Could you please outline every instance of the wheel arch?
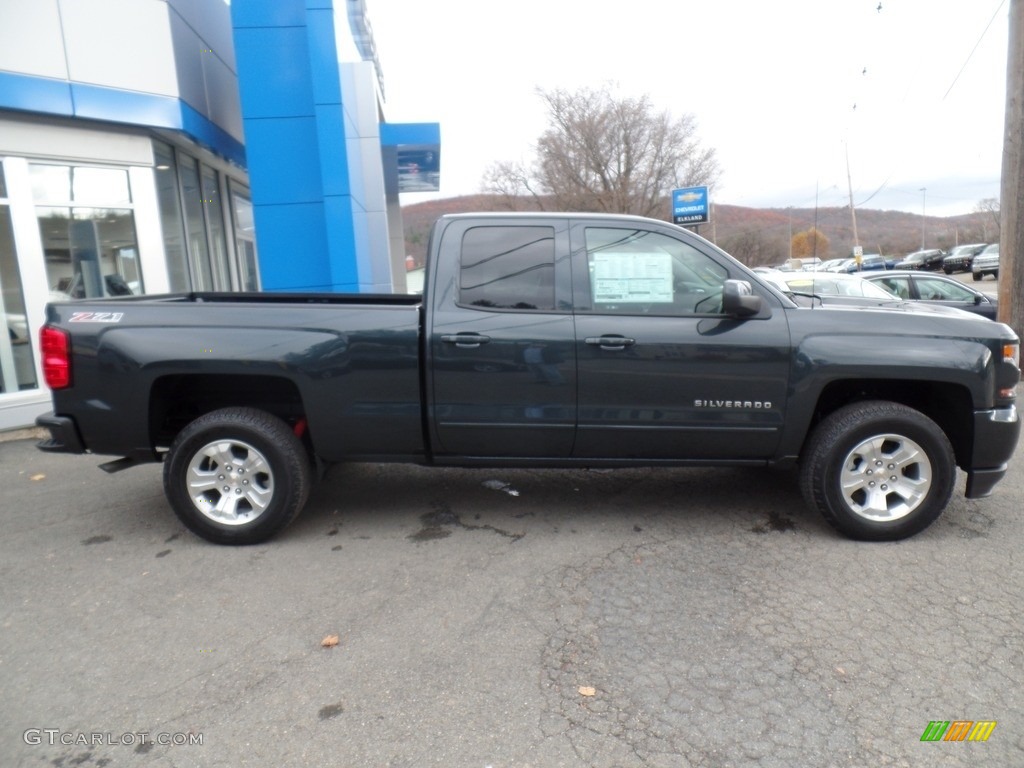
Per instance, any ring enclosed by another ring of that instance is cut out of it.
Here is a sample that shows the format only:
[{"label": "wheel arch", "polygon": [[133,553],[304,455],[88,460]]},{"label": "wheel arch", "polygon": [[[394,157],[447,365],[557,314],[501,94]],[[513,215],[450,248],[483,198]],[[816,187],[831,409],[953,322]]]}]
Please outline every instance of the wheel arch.
[{"label": "wheel arch", "polygon": [[229,374],[176,374],[160,377],[154,381],[150,391],[148,410],[150,444],[157,450],[168,447],[183,428],[196,419],[210,412],[229,407],[245,407],[254,408],[278,417],[294,429],[304,420],[306,412],[301,394],[294,382],[284,377],[261,375]]},{"label": "wheel arch", "polygon": [[898,403],[919,411],[938,425],[952,445],[958,467],[969,466],[974,444],[973,401],[970,391],[961,385],[935,381],[862,379],[830,382],[819,394],[800,448],[801,455],[814,428],[824,419],[841,407],[861,401],[882,400]]}]

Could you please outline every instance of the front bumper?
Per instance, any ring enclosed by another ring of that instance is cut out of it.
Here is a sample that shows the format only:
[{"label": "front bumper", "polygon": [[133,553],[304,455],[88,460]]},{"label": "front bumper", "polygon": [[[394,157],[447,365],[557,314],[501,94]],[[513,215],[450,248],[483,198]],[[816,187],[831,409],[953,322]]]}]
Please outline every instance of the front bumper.
[{"label": "front bumper", "polygon": [[1017,444],[1021,429],[1021,424],[1016,406],[975,412],[974,447],[971,464],[967,471],[967,484],[965,494],[966,498],[979,498],[990,495],[1007,470],[1009,461]]},{"label": "front bumper", "polygon": [[50,437],[39,442],[36,447],[44,452],[75,453],[86,453],[86,449],[73,418],[55,415],[52,411],[36,418],[36,426],[47,429],[50,433]]}]

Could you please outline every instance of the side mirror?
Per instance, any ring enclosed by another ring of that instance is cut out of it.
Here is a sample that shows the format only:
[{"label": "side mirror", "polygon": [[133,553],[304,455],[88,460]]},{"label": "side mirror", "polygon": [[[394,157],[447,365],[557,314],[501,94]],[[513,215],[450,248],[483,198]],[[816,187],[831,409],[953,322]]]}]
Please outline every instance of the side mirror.
[{"label": "side mirror", "polygon": [[977,306],[981,304],[985,301],[984,297],[980,295],[975,295],[974,300],[974,305]]},{"label": "side mirror", "polygon": [[729,279],[723,284],[722,310],[724,314],[736,317],[748,317],[759,314],[762,310],[763,305],[762,298],[754,293],[749,282],[741,280]]}]

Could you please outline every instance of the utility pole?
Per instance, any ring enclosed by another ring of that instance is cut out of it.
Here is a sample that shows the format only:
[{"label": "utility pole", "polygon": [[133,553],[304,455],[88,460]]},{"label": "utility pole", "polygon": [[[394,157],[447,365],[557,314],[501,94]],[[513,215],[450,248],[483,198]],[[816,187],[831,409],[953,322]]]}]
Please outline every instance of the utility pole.
[{"label": "utility pole", "polygon": [[849,198],[849,202],[851,214],[853,239],[854,239],[854,250],[853,255],[856,261],[857,270],[859,270],[861,265],[861,261],[859,256],[860,250],[859,240],[857,230],[855,209],[852,186],[852,178],[850,170],[848,144],[846,150],[846,160],[848,180]]},{"label": "utility pole", "polygon": [[1018,336],[1024,336],[1024,308],[1020,299],[1024,293],[1024,213],[1020,203],[1024,195],[1024,0],[1011,0],[1009,15],[1009,39],[1007,63],[1006,104],[1001,186],[1000,216],[1001,220],[999,292],[998,319],[1011,326]]},{"label": "utility pole", "polygon": [[921,251],[925,250],[925,234],[926,212],[926,188],[922,187],[919,191],[922,191],[922,214],[921,237]]}]

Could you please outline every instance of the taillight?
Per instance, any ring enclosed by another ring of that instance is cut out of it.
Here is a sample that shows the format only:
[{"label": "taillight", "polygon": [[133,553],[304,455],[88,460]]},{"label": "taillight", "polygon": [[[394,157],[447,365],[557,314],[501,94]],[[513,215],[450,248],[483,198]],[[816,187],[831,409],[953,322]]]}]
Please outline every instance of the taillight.
[{"label": "taillight", "polygon": [[68,334],[60,329],[44,326],[40,332],[40,344],[42,355],[42,364],[45,382],[50,389],[54,390],[66,388],[71,384],[70,342]]}]

